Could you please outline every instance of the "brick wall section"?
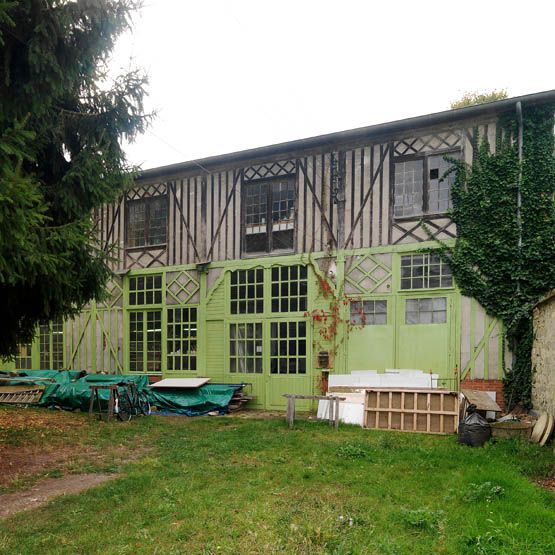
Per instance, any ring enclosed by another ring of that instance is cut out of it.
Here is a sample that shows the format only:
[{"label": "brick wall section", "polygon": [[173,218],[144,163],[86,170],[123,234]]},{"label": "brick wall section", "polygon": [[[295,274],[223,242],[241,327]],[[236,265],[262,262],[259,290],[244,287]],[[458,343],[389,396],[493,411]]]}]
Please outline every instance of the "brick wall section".
[{"label": "brick wall section", "polygon": [[533,377],[532,402],[535,409],[539,411],[547,411],[555,416],[555,290],[538,304],[534,311],[534,332],[535,336],[532,354],[532,363],[535,370]]},{"label": "brick wall section", "polygon": [[460,382],[460,389],[469,389],[481,391],[492,391],[496,392],[496,402],[504,412],[505,408],[505,402],[503,394],[503,384],[502,380],[473,379],[465,379]]}]

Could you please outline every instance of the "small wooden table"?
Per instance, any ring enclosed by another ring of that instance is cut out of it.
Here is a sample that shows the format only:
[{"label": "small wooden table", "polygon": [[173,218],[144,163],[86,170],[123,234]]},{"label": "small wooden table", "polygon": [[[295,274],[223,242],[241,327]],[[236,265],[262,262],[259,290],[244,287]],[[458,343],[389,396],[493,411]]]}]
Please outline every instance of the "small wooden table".
[{"label": "small wooden table", "polygon": [[334,425],[335,429],[337,430],[339,426],[339,402],[347,399],[345,397],[333,396],[305,395],[297,394],[284,394],[283,396],[288,399],[286,420],[290,428],[293,428],[295,415],[295,402],[297,399],[310,400],[325,400],[329,401],[328,416],[328,421],[330,425]]}]

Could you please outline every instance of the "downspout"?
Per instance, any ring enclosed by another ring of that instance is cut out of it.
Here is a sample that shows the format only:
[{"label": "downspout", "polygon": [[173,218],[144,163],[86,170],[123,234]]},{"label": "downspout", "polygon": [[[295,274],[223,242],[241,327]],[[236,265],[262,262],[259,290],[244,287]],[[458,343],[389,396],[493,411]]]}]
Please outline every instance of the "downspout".
[{"label": "downspout", "polygon": [[[521,215],[522,199],[521,189],[522,179],[523,138],[523,128],[522,105],[520,101],[518,101],[515,107],[518,126],[518,134],[517,143],[518,149],[519,171],[517,181],[517,218],[518,240],[518,247],[517,258],[518,262],[517,271],[517,294],[520,295],[520,276],[522,265],[521,252],[522,254],[522,219]],[[518,346],[515,339],[513,340],[512,351],[512,356],[513,370],[517,361],[517,354]],[[512,395],[509,401],[509,407],[512,403]]]},{"label": "downspout", "polygon": [[522,174],[523,144],[523,128],[522,105],[519,100],[516,104],[516,113],[518,125],[518,149],[519,171],[517,185],[517,217],[518,239],[518,249],[519,271],[517,275],[517,290],[520,294],[520,278],[521,260],[522,238],[522,221],[521,214],[522,198],[521,194]]}]

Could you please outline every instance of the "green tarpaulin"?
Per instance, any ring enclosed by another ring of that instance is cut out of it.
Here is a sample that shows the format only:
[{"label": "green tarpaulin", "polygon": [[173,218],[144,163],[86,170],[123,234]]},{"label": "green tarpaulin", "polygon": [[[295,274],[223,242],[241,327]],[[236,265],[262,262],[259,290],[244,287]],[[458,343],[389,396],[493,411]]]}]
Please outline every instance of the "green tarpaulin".
[{"label": "green tarpaulin", "polygon": [[201,414],[205,414],[212,411],[222,411],[226,409],[234,393],[237,386],[212,384],[206,384],[198,388],[194,389],[157,390],[149,388],[148,394],[151,405],[156,406],[159,410],[192,416]]},{"label": "green tarpaulin", "polygon": [[[184,414],[190,416],[201,415],[213,411],[225,412],[238,385],[224,384],[207,384],[195,389],[156,390],[148,386],[148,377],[144,375],[128,375],[88,374],[84,376],[82,371],[31,370],[18,371],[18,376],[5,383],[7,385],[46,385],[45,389],[39,404],[46,407],[58,407],[68,410],[79,409],[86,412],[89,407],[91,393],[90,386],[126,382],[135,382],[139,391],[146,395],[151,405],[164,413]],[[99,393],[103,410],[107,409],[109,390],[100,390]],[[6,377],[13,377],[6,373]]]}]

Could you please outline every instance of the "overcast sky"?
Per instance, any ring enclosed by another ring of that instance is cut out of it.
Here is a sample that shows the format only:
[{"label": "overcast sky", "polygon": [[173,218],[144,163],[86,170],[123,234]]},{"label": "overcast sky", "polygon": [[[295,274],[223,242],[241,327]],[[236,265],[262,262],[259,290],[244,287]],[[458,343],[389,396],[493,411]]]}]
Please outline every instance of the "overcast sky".
[{"label": "overcast sky", "polygon": [[187,160],[440,111],[468,90],[508,89],[510,97],[555,88],[553,28],[555,2],[537,0],[519,1],[474,0],[446,1],[265,0],[145,0],[145,7],[136,18],[133,32],[121,38],[114,53],[113,68],[143,67],[150,79],[146,110],[156,110],[158,114],[150,130],[127,148],[129,160],[145,169]]}]

